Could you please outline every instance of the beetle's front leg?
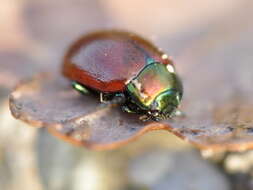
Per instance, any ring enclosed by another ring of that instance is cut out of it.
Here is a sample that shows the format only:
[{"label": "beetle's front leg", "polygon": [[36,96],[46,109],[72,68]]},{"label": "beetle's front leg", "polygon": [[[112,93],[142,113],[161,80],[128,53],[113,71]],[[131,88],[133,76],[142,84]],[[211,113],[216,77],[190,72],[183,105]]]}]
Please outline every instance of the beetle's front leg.
[{"label": "beetle's front leg", "polygon": [[101,103],[110,104],[116,104],[121,105],[125,103],[126,102],[126,98],[124,94],[125,93],[118,93],[111,95],[113,94],[102,93],[101,91],[100,96],[100,101]]}]

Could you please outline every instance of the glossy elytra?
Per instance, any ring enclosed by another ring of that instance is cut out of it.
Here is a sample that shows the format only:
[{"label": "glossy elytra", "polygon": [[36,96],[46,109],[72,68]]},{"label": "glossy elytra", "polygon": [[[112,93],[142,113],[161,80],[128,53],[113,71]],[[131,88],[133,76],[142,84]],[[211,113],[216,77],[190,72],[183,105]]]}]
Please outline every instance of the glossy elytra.
[{"label": "glossy elytra", "polygon": [[73,44],[67,52],[64,59],[63,70],[63,74],[68,78],[73,81],[73,87],[84,94],[94,93],[100,95],[100,102],[115,103],[120,105],[125,112],[140,114],[142,120],[146,120],[150,119],[157,120],[169,118],[175,115],[183,94],[183,90],[181,81],[176,73],[173,63],[167,56],[151,43],[136,34],[122,31],[113,31],[101,31],[89,34],[84,36]]}]

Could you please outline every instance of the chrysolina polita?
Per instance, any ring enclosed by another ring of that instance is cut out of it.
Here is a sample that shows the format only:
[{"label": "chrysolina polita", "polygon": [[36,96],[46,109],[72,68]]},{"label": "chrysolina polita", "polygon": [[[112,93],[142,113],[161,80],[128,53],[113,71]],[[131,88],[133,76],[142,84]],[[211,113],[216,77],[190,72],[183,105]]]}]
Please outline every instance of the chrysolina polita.
[{"label": "chrysolina polita", "polygon": [[140,114],[142,120],[159,120],[172,117],[176,112],[182,98],[183,90],[181,81],[176,72],[173,64],[169,57],[151,43],[138,35],[129,32],[112,30],[102,31],[94,32],[84,36],[75,42],[69,49],[64,57],[63,70],[63,74],[68,78],[73,81],[73,87],[80,92],[84,94],[93,93],[100,95],[100,102],[116,103],[121,105],[123,111],[130,113]]}]

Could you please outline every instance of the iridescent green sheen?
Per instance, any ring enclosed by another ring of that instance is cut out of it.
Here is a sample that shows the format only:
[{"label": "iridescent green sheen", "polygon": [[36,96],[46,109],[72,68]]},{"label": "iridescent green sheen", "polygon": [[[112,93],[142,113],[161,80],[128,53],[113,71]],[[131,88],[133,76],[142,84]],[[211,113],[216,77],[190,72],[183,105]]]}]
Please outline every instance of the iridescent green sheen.
[{"label": "iridescent green sheen", "polygon": [[152,104],[152,110],[161,110],[166,117],[169,117],[171,113],[176,109],[179,104],[181,100],[181,96],[183,96],[178,91],[171,89],[173,90],[168,90],[158,95]]},{"label": "iridescent green sheen", "polygon": [[157,62],[148,65],[140,72],[138,76],[131,80],[127,85],[127,90],[131,97],[134,101],[141,109],[146,110],[151,112],[155,112],[164,116],[162,117],[168,117],[178,106],[181,100],[183,92],[182,84],[176,73],[175,73],[173,65],[164,64]]},{"label": "iridescent green sheen", "polygon": [[83,94],[87,94],[90,92],[87,90],[88,89],[84,87],[84,86],[77,82],[72,82],[72,87],[79,92]]}]

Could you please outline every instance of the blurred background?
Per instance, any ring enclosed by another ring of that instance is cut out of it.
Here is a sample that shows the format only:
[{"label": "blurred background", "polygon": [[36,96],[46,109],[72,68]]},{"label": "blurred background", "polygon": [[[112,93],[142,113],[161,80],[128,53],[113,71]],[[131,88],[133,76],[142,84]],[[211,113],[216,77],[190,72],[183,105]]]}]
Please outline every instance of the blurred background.
[{"label": "blurred background", "polygon": [[48,68],[57,70],[62,60],[63,54],[70,43],[84,33],[99,29],[123,29],[135,32],[149,38],[159,47],[174,58],[180,73],[186,72],[187,65],[183,68],[179,67],[181,62],[189,62],[189,68],[203,57],[209,55],[217,55],[217,52],[227,49],[235,48],[234,53],[243,53],[245,46],[252,49],[253,15],[253,0],[176,0],[129,0],[125,1],[111,0],[35,0],[0,0],[0,70],[8,67],[20,70],[15,76],[7,72],[0,76],[0,189],[7,190],[147,190],[214,190],[248,190],[253,189],[252,171],[253,161],[253,152],[232,153],[205,151],[200,151],[167,132],[158,131],[147,134],[136,141],[116,150],[95,152],[68,144],[51,136],[43,129],[38,130],[12,118],[8,106],[8,94],[22,76],[31,75]]}]

